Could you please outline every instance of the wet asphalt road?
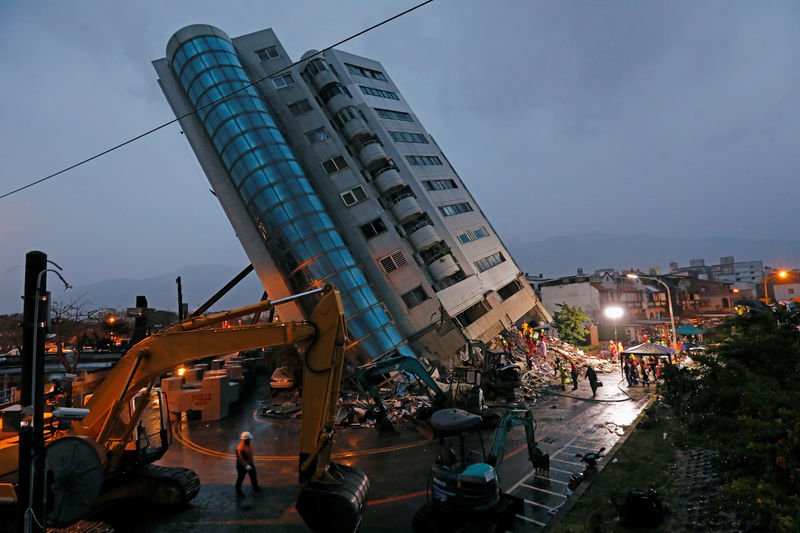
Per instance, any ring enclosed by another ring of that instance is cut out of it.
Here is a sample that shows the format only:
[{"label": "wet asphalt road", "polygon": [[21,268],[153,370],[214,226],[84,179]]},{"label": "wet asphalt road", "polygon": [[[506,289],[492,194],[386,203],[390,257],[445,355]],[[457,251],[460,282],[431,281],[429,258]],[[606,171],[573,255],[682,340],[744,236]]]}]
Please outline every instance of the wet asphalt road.
[{"label": "wet asphalt road", "polygon": [[[225,420],[213,422],[193,421],[174,424],[174,443],[159,465],[189,467],[198,473],[202,482],[200,493],[188,506],[170,514],[156,514],[153,510],[129,506],[106,518],[119,533],[249,532],[272,531],[279,532],[308,531],[294,507],[297,483],[299,421],[291,419],[266,419],[258,416],[257,411],[261,391],[257,391]],[[574,454],[595,451],[603,445],[608,451],[619,440],[623,427],[634,421],[651,396],[648,391],[616,387],[619,375],[606,374],[599,377],[606,385],[598,390],[596,401],[592,401],[588,384],[582,382],[578,391],[572,392],[569,385],[563,396],[545,396],[532,407],[537,421],[536,439],[543,451],[551,455],[551,472],[543,477],[534,474],[527,458],[523,427],[514,428],[509,434],[505,449],[505,461],[497,468],[501,485],[507,492],[525,499],[524,514],[515,520],[515,531],[541,531],[565,500],[566,483],[570,474],[583,468]],[[355,466],[365,472],[370,480],[369,504],[363,518],[361,532],[411,531],[411,517],[425,502],[429,471],[435,456],[436,443],[414,427],[401,428],[400,435],[381,433],[372,428],[342,428],[336,432],[333,461]],[[235,449],[240,431],[253,432],[258,477],[263,490],[255,495],[245,479],[245,498],[237,499],[234,494],[235,470]],[[492,438],[492,431],[483,431],[487,450]],[[475,440],[474,449],[480,450],[480,444]]]}]

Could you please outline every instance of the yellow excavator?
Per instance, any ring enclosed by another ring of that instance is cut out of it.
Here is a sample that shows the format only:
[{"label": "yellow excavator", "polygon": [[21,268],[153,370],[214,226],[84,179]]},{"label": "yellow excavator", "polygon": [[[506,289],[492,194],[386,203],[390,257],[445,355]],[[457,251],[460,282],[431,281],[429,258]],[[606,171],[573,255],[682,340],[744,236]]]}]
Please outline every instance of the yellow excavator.
[{"label": "yellow excavator", "polygon": [[[369,481],[361,470],[330,462],[336,406],[347,339],[343,309],[338,291],[329,285],[297,296],[322,295],[308,321],[267,323],[220,328],[208,327],[233,318],[261,312],[274,307],[269,300],[214,316],[190,318],[142,340],[125,354],[93,394],[79,420],[69,418],[81,410],[57,409],[48,418],[50,422],[46,452],[47,524],[64,526],[89,516],[106,506],[128,499],[142,500],[163,505],[178,505],[189,501],[199,492],[200,482],[196,473],[186,468],[169,468],[152,464],[164,455],[171,440],[167,396],[153,384],[169,370],[189,360],[235,352],[282,345],[309,343],[303,356],[303,413],[300,442],[297,510],[312,531],[352,532],[358,528],[366,505]],[[0,440],[0,482],[0,501],[6,501],[6,507],[14,504],[13,480],[18,466],[18,436]]]}]

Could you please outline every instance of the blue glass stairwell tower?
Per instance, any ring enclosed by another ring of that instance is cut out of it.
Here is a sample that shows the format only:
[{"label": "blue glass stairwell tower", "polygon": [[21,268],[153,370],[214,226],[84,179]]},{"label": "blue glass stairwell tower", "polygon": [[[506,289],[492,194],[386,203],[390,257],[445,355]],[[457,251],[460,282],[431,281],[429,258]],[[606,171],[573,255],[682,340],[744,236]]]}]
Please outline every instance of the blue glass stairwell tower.
[{"label": "blue glass stairwell tower", "polygon": [[221,30],[205,25],[195,25],[176,32],[167,46],[167,59],[174,75],[194,107],[207,135],[270,255],[293,292],[302,292],[331,282],[341,293],[351,339],[367,360],[395,351],[410,356],[415,355],[397,330],[333,223],[323,204],[296,159],[263,99],[259,95],[241,64],[231,40]]}]

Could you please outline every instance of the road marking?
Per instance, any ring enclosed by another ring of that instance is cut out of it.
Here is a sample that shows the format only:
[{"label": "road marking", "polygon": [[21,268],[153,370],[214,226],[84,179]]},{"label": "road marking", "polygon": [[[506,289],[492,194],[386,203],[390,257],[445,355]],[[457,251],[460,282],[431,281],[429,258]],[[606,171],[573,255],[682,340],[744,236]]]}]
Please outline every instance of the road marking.
[{"label": "road marking", "polygon": [[548,482],[553,482],[561,484],[568,485],[568,482],[557,480],[558,479],[547,478],[540,476],[534,476],[535,478],[545,480]]},{"label": "road marking", "polygon": [[[341,452],[331,454],[331,458],[345,458],[391,452],[394,451],[408,449],[422,445],[430,444],[436,441],[432,439],[405,444],[373,449]],[[181,444],[194,451],[203,455],[225,459],[235,459],[236,454],[223,452],[207,448],[199,445],[185,437],[177,428],[172,430],[175,437]],[[298,455],[282,456],[273,456],[255,455],[254,460],[258,462],[275,461],[298,461]]]},{"label": "road marking", "polygon": [[574,471],[569,471],[552,467],[550,467],[550,470],[566,474],[570,474],[570,475],[574,473]]},{"label": "road marking", "polygon": [[581,462],[569,461],[564,460],[556,458],[552,458],[551,456],[551,461],[557,461],[563,463],[579,466],[581,465]]},{"label": "road marking", "polygon": [[534,501],[526,499],[524,499],[524,502],[535,506],[544,508],[550,510],[554,509],[553,508],[549,506],[544,505]]},{"label": "road marking", "polygon": [[537,525],[543,528],[546,524],[519,514],[516,514],[516,517],[521,519],[532,523]]},{"label": "road marking", "polygon": [[528,485],[523,485],[530,489],[549,494],[555,496],[567,499],[567,496],[563,494],[554,492],[544,489]]}]

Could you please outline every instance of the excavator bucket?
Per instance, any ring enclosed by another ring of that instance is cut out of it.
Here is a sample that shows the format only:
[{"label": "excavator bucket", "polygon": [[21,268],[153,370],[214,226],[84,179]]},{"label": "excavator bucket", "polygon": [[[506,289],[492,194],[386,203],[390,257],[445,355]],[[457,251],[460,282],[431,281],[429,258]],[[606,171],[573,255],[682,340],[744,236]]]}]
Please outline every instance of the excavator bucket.
[{"label": "excavator bucket", "polygon": [[366,507],[369,482],[366,475],[361,471],[355,468],[339,464],[331,463],[329,471],[338,482],[328,483],[312,482],[300,489],[296,505],[296,509],[311,530],[315,532],[338,533],[354,533],[360,525],[362,515]]},{"label": "excavator bucket", "polygon": [[543,453],[537,446],[534,452],[530,455],[530,460],[533,466],[535,472],[545,474],[549,472],[550,463],[550,459],[549,454]]}]

